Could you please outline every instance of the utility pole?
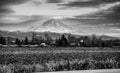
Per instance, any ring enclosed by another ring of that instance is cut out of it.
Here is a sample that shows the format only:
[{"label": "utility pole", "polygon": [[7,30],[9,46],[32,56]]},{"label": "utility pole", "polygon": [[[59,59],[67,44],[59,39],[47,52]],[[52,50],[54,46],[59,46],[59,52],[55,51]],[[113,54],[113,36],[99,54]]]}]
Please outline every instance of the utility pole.
[{"label": "utility pole", "polygon": [[6,45],[9,45],[8,42],[9,37],[7,37],[5,38],[6,42]]},{"label": "utility pole", "polygon": [[35,41],[35,33],[33,31],[32,36],[32,42],[34,45]]},{"label": "utility pole", "polygon": [[35,29],[33,29],[32,36],[32,43],[35,44]]}]

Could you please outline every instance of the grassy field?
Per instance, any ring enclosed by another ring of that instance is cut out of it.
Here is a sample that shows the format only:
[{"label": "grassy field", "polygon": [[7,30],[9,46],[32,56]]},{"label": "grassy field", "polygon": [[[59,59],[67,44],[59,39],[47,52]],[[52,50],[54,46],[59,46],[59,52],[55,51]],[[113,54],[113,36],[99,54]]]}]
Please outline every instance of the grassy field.
[{"label": "grassy field", "polygon": [[104,69],[116,69],[120,68],[120,48],[100,48],[94,47],[96,48],[91,47],[87,48],[88,47],[66,47],[68,48],[62,47],[57,48],[55,47],[44,47],[42,48],[0,48],[0,73],[25,73],[40,72],[57,71],[64,71],[79,70]]}]

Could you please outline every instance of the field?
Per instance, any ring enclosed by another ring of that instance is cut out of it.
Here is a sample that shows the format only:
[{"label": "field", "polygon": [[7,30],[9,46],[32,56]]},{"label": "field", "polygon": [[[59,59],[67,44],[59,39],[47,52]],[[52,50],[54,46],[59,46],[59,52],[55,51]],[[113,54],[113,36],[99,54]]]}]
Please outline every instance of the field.
[{"label": "field", "polygon": [[29,48],[25,47],[27,48],[0,48],[0,73],[27,73],[38,72],[63,71],[80,70],[91,70],[98,69],[119,69],[120,67],[120,48],[106,48],[88,47],[90,48],[84,47],[58,47],[51,47],[33,48]]}]

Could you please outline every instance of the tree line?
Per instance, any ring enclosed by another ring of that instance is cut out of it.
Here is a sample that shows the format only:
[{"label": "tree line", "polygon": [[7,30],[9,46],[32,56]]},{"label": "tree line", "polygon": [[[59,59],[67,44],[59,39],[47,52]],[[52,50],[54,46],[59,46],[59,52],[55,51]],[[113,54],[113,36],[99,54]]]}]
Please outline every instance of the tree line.
[{"label": "tree line", "polygon": [[74,47],[72,46],[78,47],[76,46],[85,47],[109,47],[118,46],[120,45],[120,41],[119,39],[113,40],[103,40],[102,37],[96,37],[94,34],[92,37],[86,36],[76,37],[72,35],[68,35],[68,36],[63,35],[57,39],[54,39],[50,36],[46,34],[44,37],[37,37],[33,36],[31,40],[29,39],[27,38],[29,37],[24,37],[26,38],[22,40],[18,38],[15,39],[15,41],[7,42],[9,41],[5,38],[7,37],[0,36],[0,44],[3,45],[7,45],[11,44],[14,45],[16,44],[17,46],[26,45],[40,45],[41,43],[45,43],[46,45],[60,47]]}]

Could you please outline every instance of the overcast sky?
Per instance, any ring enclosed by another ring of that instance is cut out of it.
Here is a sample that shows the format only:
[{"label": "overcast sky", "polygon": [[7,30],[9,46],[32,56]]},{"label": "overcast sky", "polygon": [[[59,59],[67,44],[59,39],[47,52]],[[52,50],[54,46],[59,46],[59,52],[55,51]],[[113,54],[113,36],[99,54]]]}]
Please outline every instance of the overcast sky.
[{"label": "overcast sky", "polygon": [[41,24],[46,20],[52,18],[61,20],[63,23],[67,25],[72,27],[73,29],[74,30],[80,34],[95,34],[100,35],[104,34],[107,35],[120,37],[120,0],[0,0],[0,28],[1,30],[16,31],[21,31],[37,26]]}]

